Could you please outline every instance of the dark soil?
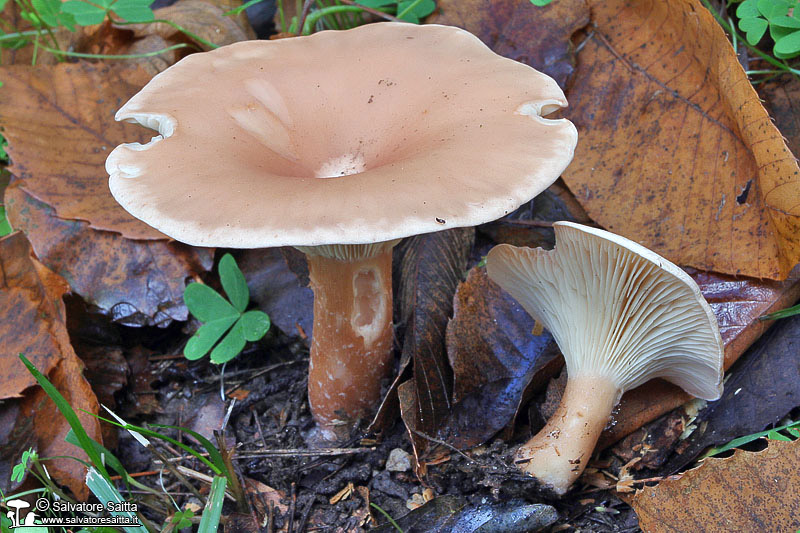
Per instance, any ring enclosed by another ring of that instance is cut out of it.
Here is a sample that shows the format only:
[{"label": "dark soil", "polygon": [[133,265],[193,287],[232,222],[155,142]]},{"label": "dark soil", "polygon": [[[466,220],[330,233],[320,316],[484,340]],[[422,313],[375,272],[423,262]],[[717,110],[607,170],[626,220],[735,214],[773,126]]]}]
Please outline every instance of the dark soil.
[{"label": "dark soil", "polygon": [[[107,325],[105,330],[88,332],[96,339],[119,343],[129,371],[126,385],[115,392],[116,411],[132,423],[177,425],[195,430],[214,441],[214,432],[222,428],[229,408],[230,412],[224,432],[227,445],[236,449],[235,465],[242,479],[255,480],[277,491],[279,500],[272,507],[252,490],[247,490],[254,511],[252,515],[235,514],[235,504],[228,502],[223,513],[227,531],[366,531],[389,521],[365,499],[397,519],[431,498],[447,495],[458,498],[466,508],[508,503],[505,508],[545,502],[555,507],[561,519],[545,531],[639,532],[635,513],[611,491],[592,487],[576,490],[561,500],[549,499],[537,489],[535,482],[510,468],[512,448],[530,434],[526,427],[508,445],[498,438],[472,451],[442,450],[443,461],[429,466],[422,482],[413,468],[386,470],[389,452],[398,448],[414,457],[411,445],[400,419],[376,441],[365,434],[354,434],[350,441],[334,445],[342,450],[325,455],[314,455],[313,423],[306,400],[307,349],[303,343],[272,332],[263,341],[249,347],[223,369],[204,360],[191,363],[180,356],[180,343],[187,335],[176,327],[165,330],[143,328],[135,330]],[[130,472],[161,471],[161,464],[126,432],[119,431],[116,453]],[[166,470],[162,475],[145,478],[148,485],[155,487],[162,483],[180,506],[197,499]],[[196,459],[183,459],[178,463],[191,470],[208,473]],[[163,508],[144,512],[157,522],[164,522]],[[201,449],[191,438],[174,431],[170,436]],[[180,455],[172,445],[160,448],[168,458]],[[206,494],[209,484],[193,479],[193,484]],[[94,380],[98,389],[105,380]],[[224,387],[226,402],[222,402],[221,391]]]}]

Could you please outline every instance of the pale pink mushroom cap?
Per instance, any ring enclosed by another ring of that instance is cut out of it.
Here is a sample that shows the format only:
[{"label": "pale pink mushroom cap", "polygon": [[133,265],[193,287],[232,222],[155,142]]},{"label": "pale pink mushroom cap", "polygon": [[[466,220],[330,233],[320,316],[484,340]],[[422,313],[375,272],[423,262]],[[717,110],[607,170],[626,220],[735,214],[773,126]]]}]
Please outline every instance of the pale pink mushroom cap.
[{"label": "pale pink mushroom cap", "polygon": [[323,31],[310,36],[270,41],[248,41],[189,56],[157,76],[117,112],[116,119],[138,123],[160,132],[149,144],[122,144],[106,160],[112,194],[127,211],[171,237],[191,245],[249,248],[289,245],[364,244],[490,221],[505,215],[549,186],[571,161],[578,134],[571,122],[540,117],[568,104],[554,80],[523,64],[498,56],[467,31],[448,26],[381,23],[346,31]]}]

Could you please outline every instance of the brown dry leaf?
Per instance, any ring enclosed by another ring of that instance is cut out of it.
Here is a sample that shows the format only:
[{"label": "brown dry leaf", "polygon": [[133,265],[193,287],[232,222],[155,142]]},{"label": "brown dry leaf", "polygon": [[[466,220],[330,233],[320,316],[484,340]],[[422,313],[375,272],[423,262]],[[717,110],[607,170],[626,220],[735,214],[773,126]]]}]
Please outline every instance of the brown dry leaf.
[{"label": "brown dry leaf", "polygon": [[452,25],[464,28],[475,34],[497,53],[529,65],[553,77],[563,89],[574,68],[574,51],[570,41],[572,34],[589,23],[589,8],[584,0],[559,0],[541,8],[533,7],[529,0],[496,0],[489,2],[482,0],[438,0],[439,11],[428,18],[427,22]]},{"label": "brown dry leaf", "polygon": [[[188,31],[216,45],[221,46],[236,42],[255,38],[255,34],[250,25],[244,12],[237,16],[225,16],[224,13],[242,4],[234,0],[180,0],[172,5],[154,10],[156,20],[167,20],[181,26]],[[133,29],[135,37],[141,37],[149,35],[157,35],[168,40],[175,40],[179,33],[174,27],[168,24],[156,22],[148,24],[126,25],[125,29]],[[197,42],[205,51],[210,49],[207,45]]]},{"label": "brown dry leaf", "polygon": [[[43,457],[74,457],[87,461],[88,457],[82,449],[64,441],[71,427],[42,388],[37,388],[23,403],[23,409],[34,421],[34,430],[39,455]],[[82,374],[83,364],[73,351],[64,357],[56,368],[48,377],[76,412],[82,426],[90,437],[99,443],[103,442],[99,421],[89,413],[98,414],[99,406],[96,398],[90,386]],[[85,482],[86,469],[83,464],[68,458],[59,458],[47,462],[47,470],[56,482],[68,486],[79,500],[85,501],[90,494]]]},{"label": "brown dry leaf", "polygon": [[35,68],[16,66],[0,67],[0,77],[4,84],[0,97],[0,126],[9,143],[8,152],[12,163],[9,168],[12,174],[25,180],[24,189],[36,198],[54,207],[59,218],[89,221],[92,228],[119,232],[132,239],[165,239],[164,235],[128,214],[111,196],[104,164],[109,151],[122,142],[147,141],[149,137],[140,127],[114,121],[114,112],[149,80],[147,73],[140,68],[117,64],[109,65],[78,63]]},{"label": "brown dry leaf", "polygon": [[186,280],[210,269],[213,257],[209,249],[191,247],[175,242],[130,240],[116,233],[94,230],[84,222],[57,218],[50,207],[27,194],[23,189],[28,180],[17,180],[6,189],[5,202],[9,219],[13,227],[26,232],[39,259],[49,268],[68,280],[72,291],[116,321],[130,326],[153,325],[167,325],[172,320],[187,320],[188,312],[183,302],[183,292]]},{"label": "brown dry leaf", "polygon": [[705,533],[758,532],[774,531],[793,532],[800,528],[800,501],[797,497],[797,488],[800,484],[800,440],[790,442],[771,440],[767,449],[760,452],[736,451],[733,456],[723,459],[707,458],[701,466],[685,473],[678,480],[666,480],[638,492],[628,500],[639,517],[639,526],[647,533],[683,531],[701,531]]},{"label": "brown dry leaf", "polygon": [[266,485],[259,481],[245,477],[244,480],[244,488],[253,503],[254,510],[258,515],[261,523],[265,517],[269,516],[269,506],[273,504],[275,511],[283,514],[288,511],[288,506],[282,502],[286,497],[284,493]]},{"label": "brown dry leaf", "polygon": [[18,354],[23,353],[43,374],[48,375],[65,355],[73,352],[65,325],[65,311],[60,300],[61,294],[52,294],[53,288],[47,288],[38,274],[31,256],[31,248],[23,233],[17,232],[0,240],[0,316],[14,318],[0,321],[0,366],[3,370],[0,380],[0,400],[22,396],[24,390],[37,383],[18,358]]},{"label": "brown dry leaf", "polygon": [[[729,368],[775,321],[759,321],[760,316],[790,306],[800,298],[800,280],[796,279],[782,282],[736,279],[728,276],[698,272],[691,272],[693,277],[715,313],[725,345],[725,369]],[[688,401],[691,397],[674,385],[661,380],[655,380],[625,394],[613,415],[614,421],[601,437],[598,446],[604,448],[631,433],[640,427]]]},{"label": "brown dry leaf", "polygon": [[[413,361],[413,371],[418,397],[416,403],[417,411],[413,413],[406,411],[402,413],[404,421],[408,423],[407,416],[417,417],[413,427],[426,434],[434,436],[446,421],[452,408],[452,374],[447,359],[445,337],[448,320],[451,316],[453,296],[466,268],[470,251],[474,243],[475,232],[473,228],[456,228],[449,230],[412,237],[401,244],[398,253],[401,257],[399,266],[396,270],[400,277],[397,299],[401,322],[405,327],[402,350],[403,360]],[[426,444],[412,433],[411,438],[416,441],[415,450],[420,453]]]},{"label": "brown dry leaf", "polygon": [[[129,61],[137,64],[150,76],[154,76],[169,67],[177,61],[177,51],[173,50],[154,56],[144,57]],[[155,52],[167,48],[170,44],[161,37],[157,35],[148,35],[131,43],[122,53],[127,54],[142,54]]]},{"label": "brown dry leaf", "polygon": [[590,0],[593,26],[578,57],[579,65],[568,90],[569,110],[564,114],[578,126],[580,139],[573,162],[563,175],[566,182],[592,218],[606,228],[637,241],[677,263],[712,271],[784,280],[800,258],[800,168],[760,102],[722,29],[698,0],[661,1]]},{"label": "brown dry leaf", "polygon": [[[698,0],[663,1],[589,0],[593,22],[580,37],[577,69],[568,82],[567,96],[571,106],[563,113],[577,125],[580,137],[574,159],[563,178],[593,219],[606,228],[646,245],[678,264],[727,273],[784,279],[800,258],[800,169],[759,101],[722,30]],[[456,24],[472,31],[501,54],[520,59],[541,70],[559,76],[548,68],[549,59],[564,54],[558,49],[585,20],[586,0],[560,0],[541,10],[525,0],[503,0],[499,2],[441,0],[442,15],[435,21]]]},{"label": "brown dry leaf", "polygon": [[447,420],[439,430],[439,436],[457,448],[463,449],[482,444],[515,419],[526,389],[531,386],[535,389],[541,388],[563,363],[559,351],[551,334],[532,335],[534,321],[514,299],[488,278],[485,267],[476,267],[471,270],[466,280],[459,284],[454,300],[454,315],[447,325],[447,353],[454,373],[453,407]]},{"label": "brown dry leaf", "polygon": [[[18,397],[24,393],[25,397],[20,406],[21,413],[33,421],[33,430],[38,453],[44,457],[65,455],[86,459],[85,453],[77,447],[63,442],[70,426],[41,388],[29,388],[37,383],[18,358],[18,353],[24,353],[33,364],[50,379],[77,412],[87,433],[98,442],[102,442],[98,420],[82,410],[97,414],[98,408],[97,399],[82,374],[83,366],[70,344],[65,322],[65,311],[61,297],[67,288],[65,282],[31,259],[31,248],[21,231],[0,240],[0,316],[15,318],[3,321],[0,327],[0,345],[4,347],[0,355],[0,365],[4,369],[0,381],[0,398]],[[84,481],[85,469],[81,463],[68,459],[55,459],[48,462],[48,470],[56,482],[67,485],[81,500],[89,496]]]}]

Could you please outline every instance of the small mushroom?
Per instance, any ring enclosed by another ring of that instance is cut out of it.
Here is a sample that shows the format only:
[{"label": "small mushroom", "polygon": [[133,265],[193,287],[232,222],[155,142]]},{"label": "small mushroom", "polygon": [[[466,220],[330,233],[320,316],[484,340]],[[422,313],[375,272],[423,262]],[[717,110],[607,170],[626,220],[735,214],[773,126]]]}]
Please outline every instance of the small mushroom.
[{"label": "small mushroom", "polygon": [[556,222],[554,226],[557,246],[551,251],[500,245],[490,251],[486,261],[488,276],[515,298],[533,318],[551,332],[564,356],[568,379],[560,405],[542,430],[517,451],[516,460],[518,466],[558,494],[564,494],[584,470],[599,437],[624,392],[655,378],[663,378],[679,386],[691,395],[708,400],[718,399],[722,391],[723,345],[715,317],[696,284],[683,270],[639,244],[606,231],[567,222]]},{"label": "small mushroom", "polygon": [[27,508],[31,506],[29,502],[19,499],[13,499],[6,502],[6,506],[14,510],[13,513],[10,511],[6,514],[12,521],[12,525],[19,526],[21,523],[19,519],[19,513],[21,509]]},{"label": "small mushroom", "polygon": [[111,192],[127,211],[173,238],[195,246],[238,248],[294,246],[306,253],[315,300],[309,383],[311,412],[328,437],[370,412],[380,398],[381,381],[393,368],[391,249],[402,237],[492,221],[515,209],[550,185],[570,162],[578,136],[571,122],[541,117],[567,105],[562,91],[551,78],[529,67],[496,55],[468,31],[446,26],[380,23],[345,31],[323,31],[307,37],[237,43],[205,53],[192,54],[158,75],[116,113],[117,120],[134,122],[160,132],[149,144],[123,144],[111,152],[106,164]]}]

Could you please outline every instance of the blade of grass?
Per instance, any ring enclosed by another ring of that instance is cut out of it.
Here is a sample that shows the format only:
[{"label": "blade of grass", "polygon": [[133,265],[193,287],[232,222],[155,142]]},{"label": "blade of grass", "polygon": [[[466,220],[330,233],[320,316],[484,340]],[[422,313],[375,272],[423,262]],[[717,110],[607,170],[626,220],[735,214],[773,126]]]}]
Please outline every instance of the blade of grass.
[{"label": "blade of grass", "polygon": [[225,462],[219,451],[212,442],[199,433],[184,427],[168,425],[152,424],[153,427],[172,429],[178,430],[191,436],[197,440],[205,449],[208,452],[210,460],[223,472],[225,471]]},{"label": "blade of grass", "polygon": [[266,0],[249,0],[249,1],[235,8],[223,13],[223,16],[228,16],[237,15],[244,11],[248,8],[262,2]]},{"label": "blade of grass", "polygon": [[792,307],[780,310],[760,317],[759,320],[765,321],[766,320],[771,320],[785,318],[796,315],[796,314],[800,314],[800,304],[799,304]]},{"label": "blade of grass", "polygon": [[122,424],[98,415],[93,415],[98,419],[123,429],[140,433],[147,436],[164,440],[190,454],[202,462],[217,475],[224,475],[223,471],[201,454],[189,446],[175,439],[151,430],[128,423]]},{"label": "blade of grass", "polygon": [[[110,451],[90,437],[89,437],[95,449],[109,467],[124,479],[129,477],[127,472],[119,461]],[[68,443],[78,446],[82,445],[81,444],[74,431],[71,428],[64,440]]]},{"label": "blade of grass", "polygon": [[76,413],[65,399],[51,382],[20,352],[19,356],[23,363],[53,402],[64,417],[74,432],[80,444],[80,446],[88,456],[95,467],[104,478],[109,479],[109,475],[99,454],[93,444],[94,441],[90,438],[83,427]]},{"label": "blade of grass", "polygon": [[215,533],[218,529],[225,492],[226,484],[226,478],[219,476],[213,479],[209,496],[204,510],[201,519],[198,529],[198,533]]},{"label": "blade of grass", "polygon": [[[94,468],[90,468],[86,477],[86,484],[94,495],[108,508],[109,503],[120,504],[125,501],[115,487],[107,480],[98,473]],[[123,526],[124,530],[129,533],[149,533],[147,528],[141,525],[136,526]],[[129,511],[111,511],[110,515],[124,517],[132,520],[137,518],[135,514]]]},{"label": "blade of grass", "polygon": [[374,508],[382,514],[396,530],[400,533],[404,533],[404,531],[390,515],[383,509],[374,503],[370,501],[370,506]]},{"label": "blade of grass", "polygon": [[329,7],[313,11],[308,14],[302,28],[302,35],[309,35],[321,17],[336,13],[353,12],[360,12],[364,10],[356,6],[342,5],[344,6],[329,6]]},{"label": "blade of grass", "polygon": [[703,457],[711,457],[767,436],[773,432],[777,432],[789,429],[793,429],[800,428],[800,421],[787,424],[787,425],[740,437],[732,440],[721,447],[717,448],[713,448],[706,453]]},{"label": "blade of grass", "polygon": [[57,56],[64,56],[81,58],[100,59],[132,59],[149,57],[153,57],[172,50],[189,47],[187,43],[179,43],[156,51],[138,54],[97,54],[85,53],[57,50],[45,45],[39,45],[39,47]]}]

